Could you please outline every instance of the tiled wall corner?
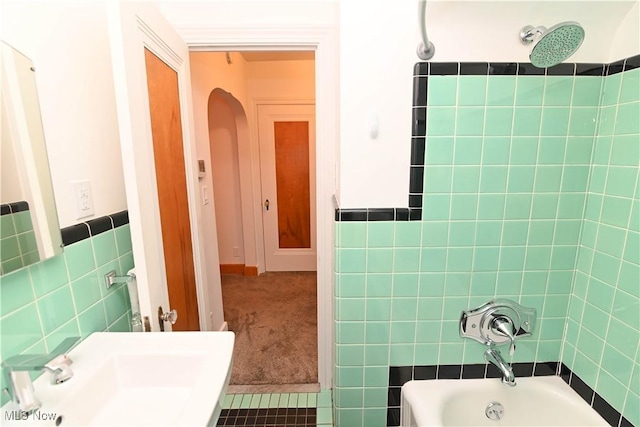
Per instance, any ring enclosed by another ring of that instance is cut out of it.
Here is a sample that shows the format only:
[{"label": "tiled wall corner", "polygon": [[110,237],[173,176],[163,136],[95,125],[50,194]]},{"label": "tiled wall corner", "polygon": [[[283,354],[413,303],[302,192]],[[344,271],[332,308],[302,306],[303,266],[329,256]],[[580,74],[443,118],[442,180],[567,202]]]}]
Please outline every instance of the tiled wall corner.
[{"label": "tiled wall corner", "polygon": [[568,324],[562,360],[568,367],[634,425],[640,424],[640,225],[640,67],[605,77],[597,140],[594,150],[585,216],[578,254],[577,270],[571,298]]},{"label": "tiled wall corner", "polygon": [[[26,352],[41,353],[50,351],[65,338],[72,336],[80,336],[84,339],[94,331],[131,331],[131,309],[127,290],[124,284],[116,285],[107,290],[104,281],[104,273],[115,269],[118,275],[123,275],[134,266],[128,221],[122,225],[119,221],[114,227],[111,217],[104,217],[110,224],[109,229],[91,232],[88,224],[81,223],[89,237],[65,246],[63,254],[35,264],[0,277],[0,357],[4,359],[13,355]],[[6,403],[6,396],[2,396],[2,404]],[[126,216],[124,211],[118,217]],[[5,388],[4,381],[0,387]]]}]

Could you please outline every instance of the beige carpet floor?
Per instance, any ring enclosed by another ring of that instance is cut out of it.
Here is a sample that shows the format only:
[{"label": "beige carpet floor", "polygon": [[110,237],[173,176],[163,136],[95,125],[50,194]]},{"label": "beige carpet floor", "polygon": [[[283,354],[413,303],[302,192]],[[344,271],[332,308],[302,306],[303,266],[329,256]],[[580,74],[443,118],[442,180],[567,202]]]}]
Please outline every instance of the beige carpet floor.
[{"label": "beige carpet floor", "polygon": [[230,330],[236,333],[233,367],[230,384],[252,385],[275,384],[301,384],[318,383],[317,364],[317,317],[316,272],[269,272],[256,277],[233,275],[222,275],[222,286],[224,314]]}]

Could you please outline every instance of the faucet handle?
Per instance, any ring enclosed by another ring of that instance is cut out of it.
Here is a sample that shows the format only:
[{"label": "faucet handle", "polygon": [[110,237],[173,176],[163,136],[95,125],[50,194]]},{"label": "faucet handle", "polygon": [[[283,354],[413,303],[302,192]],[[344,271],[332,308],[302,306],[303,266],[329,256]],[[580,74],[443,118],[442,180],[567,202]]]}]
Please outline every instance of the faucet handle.
[{"label": "faucet handle", "polygon": [[73,362],[67,355],[61,354],[50,361],[45,365],[45,369],[50,372],[53,376],[52,381],[53,384],[60,384],[68,380],[73,377],[73,372],[70,367]]},{"label": "faucet handle", "polygon": [[509,317],[498,315],[491,322],[491,328],[495,333],[503,335],[509,338],[510,342],[510,347],[509,352],[510,356],[513,356],[515,349],[515,328],[513,322]]}]

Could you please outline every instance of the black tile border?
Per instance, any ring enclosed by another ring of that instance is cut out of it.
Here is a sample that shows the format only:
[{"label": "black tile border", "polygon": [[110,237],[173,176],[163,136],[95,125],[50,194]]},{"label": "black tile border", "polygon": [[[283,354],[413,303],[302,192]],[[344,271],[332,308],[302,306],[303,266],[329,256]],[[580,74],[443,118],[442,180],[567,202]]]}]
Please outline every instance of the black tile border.
[{"label": "black tile border", "polygon": [[608,64],[602,63],[563,63],[547,68],[537,68],[530,63],[500,62],[419,62],[414,65],[412,104],[412,133],[410,165],[409,196],[409,208],[363,208],[335,209],[335,221],[414,221],[422,219],[422,204],[425,157],[427,112],[428,76],[447,75],[534,76],[607,76],[638,68],[640,68],[640,54]]},{"label": "black tile border", "polygon": [[4,215],[13,214],[21,212],[29,211],[29,207],[28,202],[24,201],[19,201],[0,205],[0,215]]},{"label": "black tile border", "polygon": [[[389,366],[389,373],[387,419],[387,427],[399,426],[400,422],[401,388],[403,384],[411,380],[462,379],[500,378],[502,376],[492,364],[465,364],[461,365],[436,365],[414,366]],[[525,362],[523,363],[512,363],[512,367],[516,378],[536,376],[559,376],[588,404],[613,427],[627,427],[632,425],[626,418],[574,373],[562,362]]]},{"label": "black tile border", "polygon": [[96,218],[67,227],[61,229],[61,231],[63,246],[67,246],[80,241],[99,234],[119,227],[129,223],[128,213],[127,210]]}]

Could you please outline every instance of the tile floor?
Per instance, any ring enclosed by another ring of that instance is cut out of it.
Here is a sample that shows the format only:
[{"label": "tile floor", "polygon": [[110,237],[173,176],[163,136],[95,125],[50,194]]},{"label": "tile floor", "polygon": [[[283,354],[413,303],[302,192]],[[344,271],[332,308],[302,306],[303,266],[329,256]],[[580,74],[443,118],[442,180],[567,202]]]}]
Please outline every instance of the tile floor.
[{"label": "tile floor", "polygon": [[246,426],[265,427],[269,426],[294,427],[318,426],[327,427],[333,425],[332,414],[332,403],[331,390],[323,390],[318,393],[273,393],[251,394],[227,394],[223,404],[223,409],[217,425],[222,426]]}]

